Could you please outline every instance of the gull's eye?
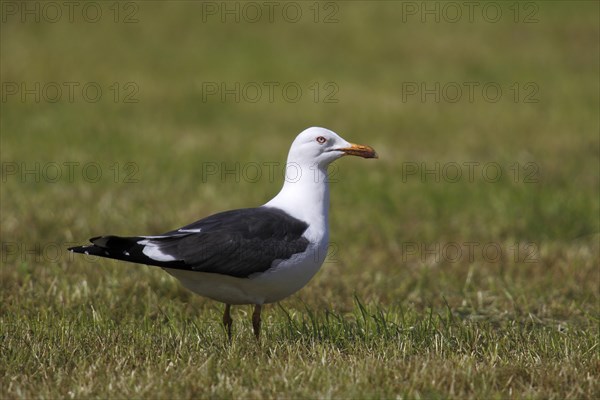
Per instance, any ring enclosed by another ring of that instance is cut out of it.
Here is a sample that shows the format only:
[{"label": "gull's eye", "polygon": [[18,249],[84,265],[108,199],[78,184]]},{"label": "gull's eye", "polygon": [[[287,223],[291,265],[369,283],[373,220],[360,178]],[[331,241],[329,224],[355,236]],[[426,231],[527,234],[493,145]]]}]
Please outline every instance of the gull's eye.
[{"label": "gull's eye", "polygon": [[316,141],[320,144],[322,144],[326,142],[326,138],[322,136],[320,136],[316,138]]}]

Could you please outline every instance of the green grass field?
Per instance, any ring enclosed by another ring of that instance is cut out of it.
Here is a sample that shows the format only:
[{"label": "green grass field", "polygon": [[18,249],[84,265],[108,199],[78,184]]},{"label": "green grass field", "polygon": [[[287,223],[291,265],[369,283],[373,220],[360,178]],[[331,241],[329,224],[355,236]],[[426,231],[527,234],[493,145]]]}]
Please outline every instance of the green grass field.
[{"label": "green grass field", "polygon": [[[473,12],[441,2],[303,2],[274,4],[271,15],[264,3],[185,2],[88,2],[70,11],[62,4],[1,2],[1,191],[0,398],[483,398],[591,399],[600,397],[599,294],[600,271],[599,2],[475,2]],[[330,128],[350,141],[372,145],[381,155],[378,161],[344,158],[332,167],[331,252],[321,271],[301,292],[263,311],[263,335],[259,346],[252,335],[250,306],[234,307],[234,339],[228,346],[221,320],[223,305],[194,295],[160,269],[72,255],[65,249],[100,234],[157,234],[221,210],[260,205],[279,191],[287,150],[296,133],[313,124]]]}]

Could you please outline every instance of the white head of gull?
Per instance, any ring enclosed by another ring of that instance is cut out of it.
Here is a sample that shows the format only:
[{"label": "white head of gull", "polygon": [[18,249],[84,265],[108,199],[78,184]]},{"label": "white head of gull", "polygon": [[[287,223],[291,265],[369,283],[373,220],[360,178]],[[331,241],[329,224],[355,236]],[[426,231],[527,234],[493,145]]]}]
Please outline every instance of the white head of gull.
[{"label": "white head of gull", "polygon": [[373,149],[367,146],[358,145],[348,142],[335,133],[324,128],[314,127],[305,130],[299,134],[291,145],[287,160],[284,185],[279,193],[264,206],[279,208],[294,217],[309,223],[309,233],[322,234],[328,239],[329,182],[328,177],[328,167],[330,163],[348,154],[369,158],[376,158],[377,155]]}]

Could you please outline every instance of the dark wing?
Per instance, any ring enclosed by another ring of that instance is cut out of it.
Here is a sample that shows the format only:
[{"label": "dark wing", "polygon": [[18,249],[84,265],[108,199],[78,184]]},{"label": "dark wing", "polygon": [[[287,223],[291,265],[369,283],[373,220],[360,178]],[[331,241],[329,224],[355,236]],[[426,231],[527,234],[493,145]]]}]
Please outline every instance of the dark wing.
[{"label": "dark wing", "polygon": [[93,245],[73,247],[71,251],[167,268],[181,269],[222,274],[238,277],[247,277],[251,274],[268,270],[276,260],[289,259],[292,255],[305,251],[309,243],[307,239],[302,236],[308,227],[307,223],[292,217],[280,209],[269,207],[259,207],[228,211],[212,215],[179,229],[157,236],[128,237],[104,236],[90,239]]}]

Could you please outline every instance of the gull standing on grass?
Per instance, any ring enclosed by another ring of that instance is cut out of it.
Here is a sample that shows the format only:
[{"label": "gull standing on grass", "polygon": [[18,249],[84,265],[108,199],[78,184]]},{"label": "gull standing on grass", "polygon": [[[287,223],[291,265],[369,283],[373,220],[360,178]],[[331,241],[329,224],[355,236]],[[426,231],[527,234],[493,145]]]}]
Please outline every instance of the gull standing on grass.
[{"label": "gull standing on grass", "polygon": [[326,169],[330,163],[347,154],[367,158],[378,158],[373,148],[348,142],[332,131],[318,127],[311,127],[300,133],[293,142],[289,151],[286,167],[296,169],[293,180],[286,179],[280,193],[261,207],[239,209],[217,213],[175,230],[160,235],[125,237],[109,235],[90,238],[92,244],[69,248],[74,252],[160,267],[180,281],[184,287],[200,295],[225,303],[223,321],[230,341],[232,332],[231,305],[251,304],[255,306],[252,318],[254,335],[259,339],[262,305],[282,300],[304,287],[320,268],[326,256],[329,237],[328,211],[329,207],[329,188]]}]

